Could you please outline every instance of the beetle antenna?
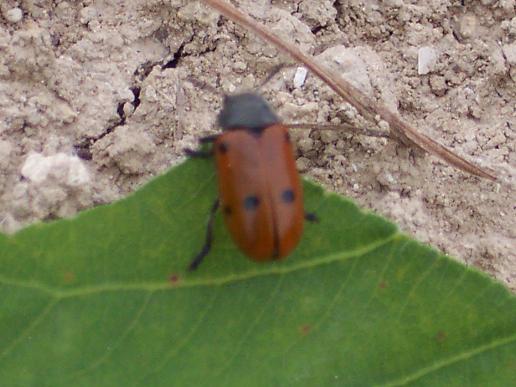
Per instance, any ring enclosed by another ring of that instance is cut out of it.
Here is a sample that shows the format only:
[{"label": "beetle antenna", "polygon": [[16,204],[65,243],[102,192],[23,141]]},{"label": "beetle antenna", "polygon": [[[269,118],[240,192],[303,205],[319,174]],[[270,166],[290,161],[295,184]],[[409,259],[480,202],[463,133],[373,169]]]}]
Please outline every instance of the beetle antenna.
[{"label": "beetle antenna", "polygon": [[190,76],[185,79],[187,80],[197,87],[197,88],[205,90],[219,97],[225,97],[225,94],[216,88],[204,81],[202,81],[196,78]]},{"label": "beetle antenna", "polygon": [[256,89],[259,91],[269,83],[281,70],[295,66],[294,64],[290,64],[285,62],[282,62],[272,67],[269,72],[266,78],[260,83]]},{"label": "beetle antenna", "polygon": [[370,129],[364,128],[359,128],[355,126],[348,124],[344,123],[338,124],[326,124],[294,123],[286,123],[284,124],[290,128],[288,129],[312,129],[319,130],[342,131],[344,130],[352,133],[364,135],[370,137],[386,138],[390,139],[394,139],[393,135],[388,132],[384,131]]}]

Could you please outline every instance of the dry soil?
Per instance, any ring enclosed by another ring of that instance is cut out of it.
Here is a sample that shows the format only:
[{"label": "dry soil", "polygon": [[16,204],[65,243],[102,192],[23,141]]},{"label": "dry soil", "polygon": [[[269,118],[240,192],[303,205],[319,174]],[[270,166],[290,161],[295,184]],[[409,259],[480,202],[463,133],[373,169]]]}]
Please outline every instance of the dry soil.
[{"label": "dry soil", "polygon": [[[195,1],[122,0],[117,1],[1,0],[0,9],[0,230],[10,233],[35,221],[70,216],[81,210],[120,198],[183,159],[182,148],[195,145],[197,138],[217,130],[214,123],[221,101],[220,95],[258,87],[277,64],[291,62],[269,45]],[[337,0],[259,1],[239,0],[234,3],[278,34],[323,61],[366,93],[390,107],[423,132],[480,165],[495,170],[502,182],[495,183],[467,175],[430,156],[421,154],[394,142],[343,132],[295,131],[299,169],[307,176],[398,223],[403,230],[470,265],[480,268],[515,290],[516,286],[516,203],[514,190],[516,123],[516,0]],[[296,65],[278,72],[261,90],[285,122],[336,123],[349,120],[359,127],[372,127],[313,75],[295,80]],[[201,81],[219,92],[198,85]]]}]

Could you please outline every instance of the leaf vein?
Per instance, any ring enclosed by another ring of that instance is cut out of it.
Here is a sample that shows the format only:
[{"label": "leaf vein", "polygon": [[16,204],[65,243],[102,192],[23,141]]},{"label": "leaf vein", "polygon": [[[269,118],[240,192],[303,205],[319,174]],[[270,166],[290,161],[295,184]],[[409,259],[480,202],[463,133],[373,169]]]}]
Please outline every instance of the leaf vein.
[{"label": "leaf vein", "polygon": [[167,281],[155,281],[132,283],[117,282],[82,286],[71,289],[70,288],[62,289],[58,287],[53,287],[34,281],[28,281],[21,279],[13,279],[0,276],[0,284],[2,284],[38,290],[50,294],[59,299],[63,298],[82,297],[100,293],[113,292],[133,291],[137,290],[146,291],[171,290],[182,288],[213,286],[218,286],[252,279],[265,276],[274,275],[282,275],[303,270],[305,270],[339,261],[343,261],[368,254],[387,245],[392,242],[406,237],[396,232],[383,239],[362,247],[351,250],[335,252],[317,259],[308,260],[295,264],[269,266],[266,270],[261,270],[257,264],[257,269],[250,271],[213,278],[202,278],[182,281],[174,285]]},{"label": "leaf vein", "polygon": [[47,316],[50,311],[59,301],[58,299],[53,299],[48,303],[32,321],[22,331],[0,354],[0,359],[1,359],[8,355],[22,340],[26,338],[35,327]]},{"label": "leaf vein", "polygon": [[414,281],[410,289],[405,298],[405,301],[401,307],[397,317],[398,321],[400,321],[406,308],[410,304],[412,296],[415,292],[419,286],[428,276],[432,272],[439,261],[439,255],[436,253],[434,253],[434,259],[431,265],[429,265],[427,269]]},{"label": "leaf vein", "polygon": [[126,328],[121,334],[115,343],[110,349],[106,351],[97,359],[81,370],[76,372],[69,377],[72,379],[94,370],[106,362],[109,357],[113,354],[114,350],[121,346],[124,340],[125,340],[141,318],[150,300],[153,293],[154,292],[150,291],[145,298],[135,314],[131,320],[128,324]]},{"label": "leaf vein", "polygon": [[269,295],[268,300],[261,305],[263,305],[253,322],[249,324],[248,328],[241,338],[237,344],[236,342],[235,348],[231,357],[226,363],[219,371],[216,375],[216,378],[220,376],[229,368],[231,364],[234,360],[241,349],[244,343],[263,316],[265,311],[269,305],[272,299],[274,301],[275,296],[281,287],[283,280],[284,276],[280,276],[273,291]]},{"label": "leaf vein", "polygon": [[459,353],[449,358],[436,362],[433,364],[422,368],[416,371],[411,374],[401,378],[381,385],[384,386],[400,386],[415,382],[415,381],[449,366],[465,361],[488,351],[511,344],[516,341],[516,334],[510,336],[501,338],[490,343],[482,345],[470,350]]},{"label": "leaf vein", "polygon": [[178,345],[170,349],[167,353],[163,355],[160,362],[151,370],[142,376],[134,385],[140,385],[145,379],[151,375],[156,374],[183,348],[188,345],[191,340],[202,324],[205,320],[212,308],[215,304],[215,300],[217,299],[220,292],[217,292],[211,299],[207,306],[204,310],[204,313],[200,316],[198,320],[193,326],[189,333],[187,333],[179,343]]}]

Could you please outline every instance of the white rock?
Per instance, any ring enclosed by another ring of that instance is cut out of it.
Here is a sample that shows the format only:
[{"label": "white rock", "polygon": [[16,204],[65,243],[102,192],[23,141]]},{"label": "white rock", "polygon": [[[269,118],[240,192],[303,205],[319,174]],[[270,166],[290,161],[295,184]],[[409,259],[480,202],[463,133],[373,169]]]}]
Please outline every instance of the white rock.
[{"label": "white rock", "polygon": [[45,157],[38,153],[31,153],[27,158],[22,168],[21,173],[24,177],[34,182],[40,182],[46,179],[48,175],[49,171],[49,165],[47,161],[46,163]]},{"label": "white rock", "polygon": [[12,23],[17,23],[21,21],[23,17],[23,11],[19,8],[13,8],[9,10],[7,10],[4,14],[4,18],[5,16],[6,20]]},{"label": "white rock", "polygon": [[60,153],[50,156],[44,156],[39,153],[30,153],[27,158],[21,170],[22,175],[29,180],[35,183],[40,183],[52,177],[69,186],[77,186],[90,182],[90,177],[87,169],[81,160],[76,156],[68,155],[64,153]]},{"label": "white rock", "polygon": [[421,47],[418,52],[418,74],[423,75],[427,74],[433,71],[437,62],[438,56],[438,51],[431,47]]},{"label": "white rock", "polygon": [[296,70],[293,81],[293,84],[295,88],[300,88],[305,82],[307,75],[308,70],[304,67],[298,67]]}]

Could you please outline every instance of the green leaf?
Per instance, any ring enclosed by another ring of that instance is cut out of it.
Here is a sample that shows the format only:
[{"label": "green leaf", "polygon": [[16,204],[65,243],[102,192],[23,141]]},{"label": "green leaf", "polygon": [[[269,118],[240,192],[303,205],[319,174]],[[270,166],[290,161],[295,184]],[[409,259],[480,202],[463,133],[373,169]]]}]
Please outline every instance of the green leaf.
[{"label": "green leaf", "polygon": [[202,246],[208,212],[216,194],[214,169],[209,161],[187,161],[120,202],[87,211],[72,219],[31,226],[10,237],[0,234],[0,385],[5,386],[267,386],[388,385],[507,386],[516,384],[516,301],[506,288],[477,271],[464,266],[399,233],[395,226],[376,216],[359,210],[352,202],[306,182],[306,208],[319,214],[320,224],[308,224],[301,244],[292,256],[282,262],[259,264],[245,258],[233,246],[219,216],[216,221],[214,250],[196,272],[186,274],[185,267]]}]

